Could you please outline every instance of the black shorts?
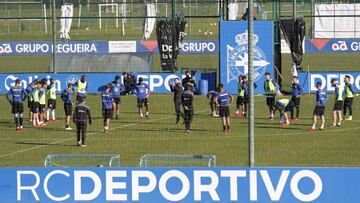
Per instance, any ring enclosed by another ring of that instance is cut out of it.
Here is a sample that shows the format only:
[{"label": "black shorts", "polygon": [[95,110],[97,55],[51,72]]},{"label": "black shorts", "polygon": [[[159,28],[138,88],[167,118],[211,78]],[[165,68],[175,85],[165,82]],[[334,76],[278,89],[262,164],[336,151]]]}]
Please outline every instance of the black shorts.
[{"label": "black shorts", "polygon": [[274,106],[275,104],[275,95],[268,95],[266,98],[266,104],[269,106]]},{"label": "black shorts", "polygon": [[316,106],[314,110],[313,115],[318,116],[323,116],[325,111],[325,107],[323,106]]},{"label": "black shorts", "polygon": [[113,103],[117,104],[121,104],[121,97],[114,97]]},{"label": "black shorts", "polygon": [[39,106],[40,106],[39,102],[34,102],[32,103],[32,107],[31,111],[34,113],[38,113],[39,111]]},{"label": "black shorts", "polygon": [[353,98],[345,98],[344,102],[344,106],[352,106],[353,100]]},{"label": "black shorts", "polygon": [[283,111],[286,112],[290,112],[293,106],[294,106],[290,101],[289,104],[285,107]]},{"label": "black shorts", "polygon": [[291,101],[293,106],[300,106],[300,97],[292,96]]},{"label": "black shorts", "polygon": [[31,110],[32,109],[33,101],[28,100],[28,104],[27,102],[28,106],[28,108]]},{"label": "black shorts", "polygon": [[137,106],[138,108],[142,108],[143,106],[147,107],[148,105],[148,98],[143,98],[145,99],[137,99]]},{"label": "black shorts", "polygon": [[48,99],[48,108],[54,110],[56,109],[56,100],[54,99]]},{"label": "black shorts", "polygon": [[66,116],[72,116],[72,104],[69,104],[65,103],[64,106],[64,111]]},{"label": "black shorts", "polygon": [[46,105],[44,104],[40,104],[39,107],[39,111],[40,113],[44,113]]},{"label": "black shorts", "polygon": [[333,110],[334,111],[341,111],[343,108],[343,101],[337,101],[334,103]]},{"label": "black shorts", "polygon": [[244,104],[244,97],[238,96],[237,99],[236,103],[238,107],[239,106]]},{"label": "black shorts", "polygon": [[15,114],[22,114],[24,111],[23,103],[15,102],[14,104],[13,102],[12,109],[12,113]]},{"label": "black shorts", "polygon": [[220,105],[219,109],[219,113],[220,117],[229,117],[230,115],[230,111],[228,106],[224,107],[221,107]]},{"label": "black shorts", "polygon": [[103,118],[106,119],[110,119],[112,116],[112,109],[103,109],[102,112]]},{"label": "black shorts", "polygon": [[249,96],[248,95],[244,95],[244,104],[248,104],[249,102]]}]

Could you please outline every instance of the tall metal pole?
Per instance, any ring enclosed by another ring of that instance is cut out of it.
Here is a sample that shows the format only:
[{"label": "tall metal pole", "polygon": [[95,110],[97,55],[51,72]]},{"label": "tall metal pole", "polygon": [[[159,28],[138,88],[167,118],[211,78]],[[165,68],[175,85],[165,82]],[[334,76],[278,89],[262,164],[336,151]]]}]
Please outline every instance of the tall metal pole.
[{"label": "tall metal pole", "polygon": [[297,4],[296,0],[293,0],[293,19],[295,20],[297,16],[297,10],[296,6]]},{"label": "tall metal pole", "polygon": [[[176,39],[178,36],[176,34],[176,29],[175,25],[176,27],[175,14],[176,10],[175,5],[175,0],[171,0],[171,5],[172,3],[171,9],[172,7],[171,11],[172,25],[172,50],[171,57],[172,55],[171,61],[172,59],[172,64],[175,65],[175,54],[176,50],[175,49],[176,45],[175,43]],[[176,67],[173,67],[172,73],[176,71]]]},{"label": "tall metal pole", "polygon": [[253,0],[248,0],[248,59],[249,81],[249,94],[250,100],[249,107],[248,128],[248,133],[249,139],[248,137],[249,161],[249,165],[250,167],[254,167],[255,163],[255,149],[254,128],[254,68],[253,64],[254,48],[254,26],[253,13],[254,5]]},{"label": "tall metal pole", "polygon": [[55,68],[56,60],[56,29],[56,1],[54,0],[52,2],[52,40],[53,44],[52,49],[52,59],[53,57],[52,64],[53,68],[52,70],[55,74],[56,70],[56,66]]}]

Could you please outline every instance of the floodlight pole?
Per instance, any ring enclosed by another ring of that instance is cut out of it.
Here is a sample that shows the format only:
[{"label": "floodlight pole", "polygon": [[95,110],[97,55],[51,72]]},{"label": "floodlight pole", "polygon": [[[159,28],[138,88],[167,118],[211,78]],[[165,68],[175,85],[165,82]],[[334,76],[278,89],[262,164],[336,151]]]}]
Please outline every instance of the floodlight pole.
[{"label": "floodlight pole", "polygon": [[52,72],[56,72],[55,62],[56,58],[56,40],[56,0],[53,0],[52,3],[52,40],[53,44],[52,49],[52,59],[53,57],[52,64],[53,67]]},{"label": "floodlight pole", "polygon": [[255,161],[255,149],[254,128],[254,68],[253,64],[254,48],[254,24],[253,13],[254,5],[253,0],[248,0],[248,54],[248,61],[249,83],[249,96],[250,100],[249,105],[248,129],[248,133],[249,139],[248,137],[249,163],[249,167],[254,167]]},{"label": "floodlight pole", "polygon": [[297,10],[296,6],[297,4],[296,0],[293,0],[293,19],[296,20],[297,14]]}]

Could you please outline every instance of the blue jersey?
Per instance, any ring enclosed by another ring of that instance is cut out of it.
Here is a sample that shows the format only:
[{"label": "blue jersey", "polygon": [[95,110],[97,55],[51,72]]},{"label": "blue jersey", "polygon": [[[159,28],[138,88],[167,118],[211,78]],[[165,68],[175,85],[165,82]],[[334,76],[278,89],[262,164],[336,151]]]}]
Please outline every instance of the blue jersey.
[{"label": "blue jersey", "polygon": [[321,107],[325,106],[326,102],[327,102],[328,98],[327,94],[323,91],[322,90],[318,90],[316,93],[316,106],[323,106]]},{"label": "blue jersey", "polygon": [[72,99],[74,91],[72,89],[68,89],[68,88],[64,90],[63,91],[61,95],[61,98],[64,102],[66,104],[72,104]]},{"label": "blue jersey", "polygon": [[[16,86],[12,87],[11,87],[9,91],[7,92],[6,97],[9,102],[14,103],[23,103],[23,101],[25,101],[27,93],[26,92],[24,88],[20,87],[14,87]],[[10,98],[10,95],[12,95],[12,98]]]},{"label": "blue jersey", "polygon": [[248,96],[249,95],[248,82],[242,82],[241,86],[244,92],[244,96]]},{"label": "blue jersey", "polygon": [[292,83],[291,88],[292,86],[292,96],[298,96],[302,94],[303,90],[300,84],[298,84]]},{"label": "blue jersey", "polygon": [[119,98],[121,93],[121,92],[125,91],[125,88],[123,84],[122,83],[118,83],[115,81],[112,82],[111,92],[114,98]]},{"label": "blue jersey", "polygon": [[210,94],[210,99],[213,100],[218,97],[219,93],[216,91],[209,91],[208,94]]},{"label": "blue jersey", "polygon": [[225,92],[219,92],[219,94],[217,98],[217,101],[220,107],[226,107],[230,105],[230,101],[231,95],[228,93],[224,91]]},{"label": "blue jersey", "polygon": [[112,109],[113,100],[113,96],[112,96],[111,92],[105,92],[107,91],[103,92],[101,95],[102,103],[102,107],[103,111],[105,109]]},{"label": "blue jersey", "polygon": [[136,84],[135,88],[134,89],[135,94],[137,95],[138,99],[143,99],[147,98],[149,89],[147,84],[143,82],[140,84]]}]

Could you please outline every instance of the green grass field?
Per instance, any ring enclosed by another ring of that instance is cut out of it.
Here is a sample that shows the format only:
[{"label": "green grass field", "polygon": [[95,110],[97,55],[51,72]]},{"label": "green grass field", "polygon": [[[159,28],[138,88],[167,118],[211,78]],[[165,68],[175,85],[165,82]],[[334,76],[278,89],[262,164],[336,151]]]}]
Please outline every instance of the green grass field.
[{"label": "green grass field", "polygon": [[[27,121],[25,125],[26,131],[21,133],[15,131],[12,117],[10,113],[10,105],[6,102],[0,102],[0,135],[0,166],[4,167],[13,166],[43,166],[44,159],[47,154],[121,154],[121,166],[138,166],[140,157],[145,154],[208,154],[217,155],[217,166],[246,166],[248,161],[247,144],[247,120],[239,118],[232,119],[232,131],[228,134],[222,133],[220,119],[209,117],[210,111],[206,97],[196,96],[195,101],[196,114],[193,123],[193,130],[192,134],[186,134],[182,126],[176,127],[172,99],[171,95],[150,95],[150,120],[141,120],[136,112],[136,98],[132,96],[123,97],[123,101],[121,115],[119,120],[113,120],[111,124],[111,130],[109,134],[102,133],[102,124],[100,99],[98,95],[90,95],[87,102],[91,108],[94,119],[94,124],[89,129],[87,142],[88,148],[80,148],[76,146],[75,131],[64,131],[62,102],[58,101],[57,117],[61,122],[41,128],[31,128]],[[315,97],[304,95],[302,99],[301,120],[293,122],[291,126],[279,127],[279,120],[270,122],[267,118],[267,112],[263,96],[255,97],[255,113],[256,121],[255,126],[256,166],[360,166],[360,152],[358,148],[360,140],[359,133],[360,129],[358,115],[360,103],[359,99],[355,98],[354,121],[344,121],[342,127],[330,128],[330,114],[333,103],[331,97],[326,109],[327,126],[325,132],[308,132],[311,122],[311,118]],[[1,101],[5,101],[5,97],[0,96]],[[234,104],[231,111],[234,112]]]}]

